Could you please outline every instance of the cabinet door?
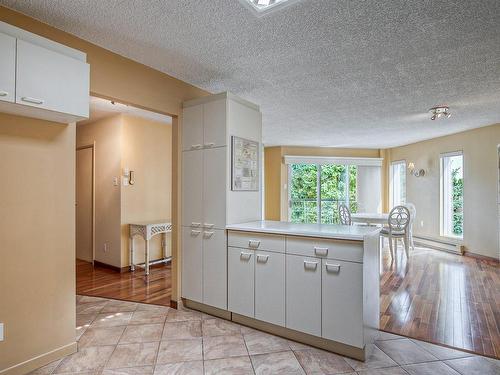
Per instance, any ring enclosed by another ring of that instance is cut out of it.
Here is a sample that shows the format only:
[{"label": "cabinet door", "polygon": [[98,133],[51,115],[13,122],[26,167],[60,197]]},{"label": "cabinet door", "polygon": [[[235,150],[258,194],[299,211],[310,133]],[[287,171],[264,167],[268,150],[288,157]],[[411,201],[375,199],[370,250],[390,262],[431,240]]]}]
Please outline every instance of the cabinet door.
[{"label": "cabinet door", "polygon": [[217,147],[226,145],[226,99],[222,99],[204,104],[203,109],[203,122],[204,126],[203,137],[203,144],[205,148]]},{"label": "cabinet door", "polygon": [[89,65],[84,62],[56,52],[18,39],[17,44],[16,99],[16,103],[36,107],[87,118],[89,114]]},{"label": "cabinet door", "polygon": [[203,302],[202,293],[202,233],[200,229],[194,229],[183,227],[182,230],[183,235],[182,250],[182,297],[198,302]]},{"label": "cabinet door", "polygon": [[197,151],[186,151],[182,153],[183,160],[182,165],[182,222],[184,226],[202,227],[202,208],[203,186],[203,153],[202,149]]},{"label": "cabinet door", "polygon": [[322,337],[360,348],[364,347],[363,346],[363,273],[362,269],[363,265],[358,263],[323,259],[322,262],[322,306],[323,312]]},{"label": "cabinet door", "polygon": [[227,309],[227,252],[225,230],[205,230],[203,233],[203,303],[222,309]]},{"label": "cabinet door", "polygon": [[261,251],[256,251],[255,256],[255,318],[264,321],[281,326],[285,326],[285,255],[281,253],[277,253]]},{"label": "cabinet door", "polygon": [[228,310],[238,314],[254,318],[254,251],[250,250],[228,247]]},{"label": "cabinet door", "polygon": [[183,150],[190,150],[201,149],[203,146],[203,105],[197,105],[190,107],[184,108],[183,112],[182,127]]},{"label": "cabinet door", "polygon": [[16,52],[16,39],[6,34],[0,33],[0,101],[15,102],[15,96]]},{"label": "cabinet door", "polygon": [[203,166],[204,164],[203,173],[204,177],[203,186],[203,213],[204,217],[203,222],[206,228],[212,228],[225,229],[226,219],[225,221],[226,205],[226,146],[221,148],[209,149],[203,150]]},{"label": "cabinet door", "polygon": [[286,327],[292,329],[318,336],[321,336],[321,259],[290,255],[286,255]]}]

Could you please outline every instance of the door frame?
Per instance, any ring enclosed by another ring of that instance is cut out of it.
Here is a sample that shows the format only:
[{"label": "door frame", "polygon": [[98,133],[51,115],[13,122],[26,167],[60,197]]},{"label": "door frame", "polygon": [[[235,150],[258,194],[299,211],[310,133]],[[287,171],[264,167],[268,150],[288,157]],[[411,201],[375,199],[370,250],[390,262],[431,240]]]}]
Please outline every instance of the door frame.
[{"label": "door frame", "polygon": [[[92,175],[91,173],[92,181],[92,208],[91,206],[92,212],[92,265],[94,265],[95,257],[95,148],[96,146],[95,141],[91,144],[83,145],[76,148],[75,153],[81,150],[86,149],[92,149]],[[76,188],[75,190],[75,231],[76,229]],[[75,237],[75,258],[76,256],[76,235]],[[75,170],[76,172],[76,165]]]}]

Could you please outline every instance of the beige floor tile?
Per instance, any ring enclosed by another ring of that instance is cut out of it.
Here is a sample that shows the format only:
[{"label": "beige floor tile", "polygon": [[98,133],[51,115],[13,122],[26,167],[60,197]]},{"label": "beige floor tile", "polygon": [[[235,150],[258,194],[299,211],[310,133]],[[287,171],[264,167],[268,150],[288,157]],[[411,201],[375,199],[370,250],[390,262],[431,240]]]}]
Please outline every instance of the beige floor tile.
[{"label": "beige floor tile", "polygon": [[125,329],[125,326],[120,326],[116,327],[89,328],[88,328],[81,337],[78,343],[79,348],[94,346],[116,345],[118,342]]},{"label": "beige floor tile", "polygon": [[453,349],[417,340],[412,339],[410,340],[414,342],[425,350],[429,352],[439,359],[442,360],[446,360],[473,356],[474,355],[463,351]]},{"label": "beige floor tile", "polygon": [[203,361],[195,361],[175,363],[157,365],[154,372],[154,375],[203,375]]},{"label": "beige floor tile", "polygon": [[377,347],[373,344],[372,350],[368,358],[363,362],[359,361],[349,358],[344,358],[355,371],[369,369],[373,369],[397,366],[397,363],[390,358],[390,357]]},{"label": "beige floor tile", "polygon": [[244,339],[249,353],[250,355],[270,353],[275,352],[286,351],[290,350],[290,346],[287,340],[276,336],[261,332],[256,332],[250,334],[244,335]]},{"label": "beige floor tile", "polygon": [[94,320],[97,317],[98,313],[90,313],[88,314],[77,314],[76,317],[76,328],[83,327],[88,327]]},{"label": "beige floor tile", "polygon": [[301,375],[305,373],[292,351],[283,352],[257,355],[251,356],[251,359],[256,375]]},{"label": "beige floor tile", "polygon": [[92,323],[90,327],[93,328],[104,327],[108,327],[123,326],[128,324],[132,316],[132,312],[120,312],[116,313],[99,314]]},{"label": "beige floor tile", "polygon": [[164,326],[162,340],[182,339],[197,338],[202,336],[201,321],[191,321],[169,322],[167,321]]},{"label": "beige floor tile", "polygon": [[471,357],[446,361],[445,363],[463,375],[496,375],[500,374],[500,361],[478,356],[474,356],[476,357]]},{"label": "beige floor tile", "polygon": [[300,350],[294,352],[299,362],[307,374],[333,374],[349,372],[353,372],[352,368],[343,357],[333,353],[317,349],[313,349],[309,350]]},{"label": "beige floor tile", "polygon": [[375,343],[383,352],[400,365],[428,362],[437,360],[437,358],[408,339],[399,339],[395,340],[379,341]]},{"label": "beige floor tile", "polygon": [[219,336],[239,334],[241,333],[241,327],[237,324],[221,319],[214,318],[216,319],[207,319],[202,321],[202,330],[203,336]]},{"label": "beige floor tile", "polygon": [[[357,372],[358,375],[408,375],[408,373],[400,367],[390,367],[392,368],[371,369],[360,371]],[[433,375],[437,375],[439,374],[435,374]]]},{"label": "beige floor tile", "polygon": [[154,364],[158,349],[159,342],[150,343],[122,344],[118,345],[113,353],[106,366],[107,369],[112,369],[130,367],[149,366]]},{"label": "beige floor tile", "polygon": [[60,364],[63,359],[59,359],[44,366],[36,370],[29,373],[29,375],[48,375],[52,374],[56,367]]},{"label": "beige floor tile", "polygon": [[314,349],[314,347],[301,343],[295,341],[289,340],[288,341],[289,345],[292,350],[301,350]]},{"label": "beige floor tile", "polygon": [[252,365],[249,356],[243,356],[241,357],[235,357],[219,359],[211,360],[205,360],[204,365],[205,375],[253,375],[254,373]]},{"label": "beige floor tile", "polygon": [[136,310],[133,314],[129,324],[163,324],[166,319],[168,311],[160,310]]},{"label": "beige floor tile", "polygon": [[180,310],[170,309],[167,316],[167,321],[186,321],[197,320],[201,320],[202,316],[203,315],[199,312],[188,310]]},{"label": "beige floor tile", "polygon": [[78,296],[77,303],[80,304],[90,303],[101,302],[106,302],[111,301],[108,299],[100,297],[89,296],[85,296],[81,295],[83,296]]},{"label": "beige floor tile", "polygon": [[147,324],[145,325],[130,325],[126,327],[124,332],[120,340],[120,344],[131,343],[151,342],[160,341],[163,329],[163,324]]},{"label": "beige floor tile", "polygon": [[194,339],[188,339],[174,340],[162,341],[160,345],[157,361],[158,364],[177,363],[179,362],[196,361],[203,359],[202,352],[202,338],[196,338]]},{"label": "beige floor tile", "polygon": [[113,352],[115,346],[101,346],[97,347],[92,347],[79,349],[77,353],[71,355],[65,358],[55,370],[54,374],[65,373],[92,372],[103,368]]},{"label": "beige floor tile", "polygon": [[136,311],[154,311],[162,313],[167,314],[170,309],[171,308],[167,306],[155,305],[150,304],[138,303],[138,305]]},{"label": "beige floor tile", "polygon": [[117,369],[106,369],[103,371],[101,375],[152,375],[153,373],[153,366],[144,366],[142,367],[136,367]]},{"label": "beige floor tile", "polygon": [[132,312],[136,310],[138,305],[137,303],[133,302],[116,300],[112,300],[107,303],[101,311],[101,313],[116,312]]},{"label": "beige floor tile", "polygon": [[100,313],[100,311],[104,308],[107,303],[105,300],[104,301],[94,302],[84,303],[80,303],[76,305],[76,313],[79,314],[83,314]]},{"label": "beige floor tile", "polygon": [[460,374],[442,362],[429,362],[427,363],[423,363],[410,365],[402,366],[404,370],[405,370],[411,375],[458,375]]},{"label": "beige floor tile", "polygon": [[226,336],[204,337],[203,340],[203,354],[205,360],[210,359],[215,359],[231,357],[243,356],[248,355],[247,349],[242,335],[234,335],[232,336]]},{"label": "beige floor tile", "polygon": [[390,333],[382,331],[379,331],[379,335],[377,339],[377,340],[382,341],[398,339],[406,338],[405,337]]}]

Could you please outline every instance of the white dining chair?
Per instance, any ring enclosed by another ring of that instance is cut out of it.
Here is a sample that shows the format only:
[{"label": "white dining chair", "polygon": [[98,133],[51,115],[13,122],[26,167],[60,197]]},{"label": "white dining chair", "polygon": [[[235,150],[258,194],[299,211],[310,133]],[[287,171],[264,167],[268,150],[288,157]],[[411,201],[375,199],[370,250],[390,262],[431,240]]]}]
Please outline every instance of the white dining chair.
[{"label": "white dining chair", "polygon": [[340,223],[343,225],[352,225],[351,214],[350,209],[343,203],[339,205],[339,213]]},{"label": "white dining chair", "polygon": [[404,206],[395,206],[390,212],[388,220],[388,226],[381,229],[380,232],[380,236],[388,238],[391,257],[393,260],[397,252],[397,243],[398,239],[404,240],[403,241],[407,259],[409,259],[409,234],[410,212],[408,208]]},{"label": "white dining chair", "polygon": [[413,203],[407,203],[406,202],[405,207],[407,207],[410,213],[409,232],[409,243],[412,251],[416,250],[415,249],[413,233],[413,228],[415,221],[417,212],[416,207]]}]

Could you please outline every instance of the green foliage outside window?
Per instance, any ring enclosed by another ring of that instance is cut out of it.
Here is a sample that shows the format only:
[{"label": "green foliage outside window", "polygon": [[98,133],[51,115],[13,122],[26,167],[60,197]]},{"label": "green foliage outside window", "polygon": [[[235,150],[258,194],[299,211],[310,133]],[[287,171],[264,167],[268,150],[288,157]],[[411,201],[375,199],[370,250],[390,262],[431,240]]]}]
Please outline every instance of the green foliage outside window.
[{"label": "green foliage outside window", "polygon": [[452,184],[453,194],[452,199],[453,219],[452,223],[453,227],[453,233],[458,236],[461,236],[463,233],[463,178],[460,172],[461,168],[459,167],[452,170]]}]

